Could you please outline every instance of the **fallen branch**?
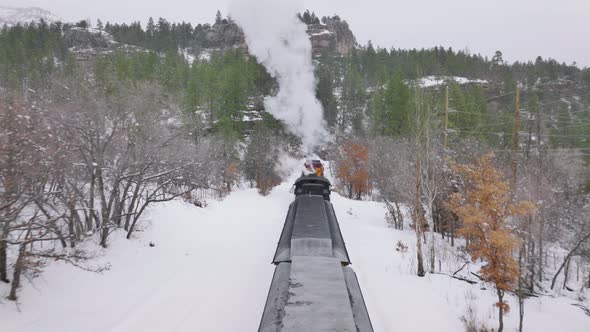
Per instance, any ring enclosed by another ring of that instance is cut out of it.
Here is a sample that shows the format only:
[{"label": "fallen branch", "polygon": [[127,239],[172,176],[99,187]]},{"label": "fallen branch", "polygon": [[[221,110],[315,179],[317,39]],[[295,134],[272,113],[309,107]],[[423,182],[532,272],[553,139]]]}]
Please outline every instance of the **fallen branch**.
[{"label": "fallen branch", "polygon": [[466,282],[470,284],[476,284],[479,282],[477,281],[471,280],[463,277],[452,275],[445,273],[435,272],[431,274],[438,274],[448,276],[452,278]]},{"label": "fallen branch", "polygon": [[585,314],[589,316],[590,316],[590,308],[584,306],[583,304],[579,303],[574,303],[571,305],[578,307],[583,310]]},{"label": "fallen branch", "polygon": [[481,276],[473,272],[470,272],[471,274],[475,276],[482,281],[485,281]]},{"label": "fallen branch", "polygon": [[471,280],[458,276],[452,275],[451,277],[458,280],[464,281],[470,284],[476,284],[479,282],[472,280]]},{"label": "fallen branch", "polygon": [[454,276],[459,272],[466,266],[469,264],[469,261],[466,261],[461,268],[456,271],[452,274]]}]

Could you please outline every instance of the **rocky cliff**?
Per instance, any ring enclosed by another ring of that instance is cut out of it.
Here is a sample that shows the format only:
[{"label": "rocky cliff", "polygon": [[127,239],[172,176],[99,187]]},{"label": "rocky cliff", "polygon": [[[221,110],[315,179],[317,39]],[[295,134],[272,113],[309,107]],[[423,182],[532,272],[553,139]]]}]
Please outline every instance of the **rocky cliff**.
[{"label": "rocky cliff", "polygon": [[208,48],[220,49],[237,48],[247,49],[244,35],[241,29],[232,21],[224,20],[214,24],[209,30],[206,36]]},{"label": "rocky cliff", "polygon": [[313,52],[315,56],[319,55],[326,52],[331,53],[336,53],[342,55],[347,55],[357,44],[356,39],[349,27],[347,22],[342,20],[337,16],[332,17],[324,17],[322,20],[322,24],[309,24],[307,30],[312,42]]},{"label": "rocky cliff", "polygon": [[122,44],[115,41],[112,35],[98,29],[73,27],[64,32],[64,39],[65,45],[78,61],[84,61],[92,59],[97,56],[111,54],[115,52],[124,53],[131,53],[146,52],[146,50],[140,47],[132,45]]},{"label": "rocky cliff", "polygon": [[[356,40],[346,21],[342,20],[337,16],[332,17],[324,17],[321,24],[310,24],[306,27],[311,40],[313,55],[318,56],[326,53],[331,54],[346,55],[357,45]],[[218,49],[240,48],[247,49],[244,35],[240,28],[233,22],[228,20],[224,20],[213,25],[209,30],[207,34],[207,44],[209,48]]]}]

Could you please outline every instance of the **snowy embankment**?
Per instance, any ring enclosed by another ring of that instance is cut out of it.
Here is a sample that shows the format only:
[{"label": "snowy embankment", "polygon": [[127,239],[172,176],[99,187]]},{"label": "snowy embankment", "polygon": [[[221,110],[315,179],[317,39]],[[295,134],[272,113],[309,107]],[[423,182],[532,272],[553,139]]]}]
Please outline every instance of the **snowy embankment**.
[{"label": "snowy embankment", "polygon": [[[159,205],[151,209],[136,239],[128,241],[119,236],[94,264],[108,262],[111,270],[98,274],[84,271],[58,262],[50,264],[42,275],[22,289],[18,308],[12,303],[4,300],[0,305],[0,331],[184,331],[249,332],[257,329],[274,269],[270,263],[293,195],[289,192],[292,179],[274,189],[268,197],[262,197],[253,189],[238,190],[221,202],[210,202],[206,208],[198,208],[179,200]],[[495,294],[492,288],[482,290],[480,285],[472,285],[438,273],[421,278],[415,276],[415,236],[411,229],[396,231],[388,228],[384,221],[385,208],[381,203],[349,200],[333,193],[333,202],[354,268],[357,273],[375,331],[427,331],[456,332],[464,330],[460,318],[465,313],[469,301],[473,302],[479,317],[491,326],[496,325]],[[526,301],[525,331],[590,331],[590,319],[568,299],[545,297]],[[518,312],[516,300],[512,296],[509,300],[513,310],[506,320],[507,332],[517,328]],[[395,246],[400,240],[410,248],[404,253],[396,251]],[[3,298],[8,288],[1,284],[0,294]]]}]

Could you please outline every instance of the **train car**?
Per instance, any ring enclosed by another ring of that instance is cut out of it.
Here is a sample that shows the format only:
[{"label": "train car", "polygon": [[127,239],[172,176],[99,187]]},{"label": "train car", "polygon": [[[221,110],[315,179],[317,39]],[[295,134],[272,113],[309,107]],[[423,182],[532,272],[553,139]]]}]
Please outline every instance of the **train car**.
[{"label": "train car", "polygon": [[330,181],[326,178],[312,173],[301,177],[295,181],[295,196],[306,195],[318,195],[323,197],[323,199],[329,201],[330,197],[331,190],[330,189],[331,185]]},{"label": "train car", "polygon": [[356,275],[350,266],[350,260],[330,198],[330,181],[325,178],[312,174],[299,178],[295,183],[295,200],[291,203],[273,260],[276,267],[259,328],[259,332],[296,331],[311,331],[318,332],[329,331],[372,332],[373,330],[368,313]]}]

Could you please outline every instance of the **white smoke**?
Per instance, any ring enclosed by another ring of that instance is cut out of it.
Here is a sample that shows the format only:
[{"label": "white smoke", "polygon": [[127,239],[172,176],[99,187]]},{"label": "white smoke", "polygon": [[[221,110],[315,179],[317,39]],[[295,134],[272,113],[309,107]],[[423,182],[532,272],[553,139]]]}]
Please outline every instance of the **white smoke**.
[{"label": "white smoke", "polygon": [[230,9],[230,15],[244,32],[249,51],[267,70],[272,77],[276,78],[279,85],[279,90],[276,96],[265,97],[265,107],[268,112],[286,124],[288,130],[301,138],[305,147],[310,150],[323,142],[327,135],[323,121],[323,112],[322,107],[315,95],[316,82],[312,60],[312,44],[306,32],[306,25],[298,19],[296,15],[300,10],[299,1],[291,0],[234,0]]}]

